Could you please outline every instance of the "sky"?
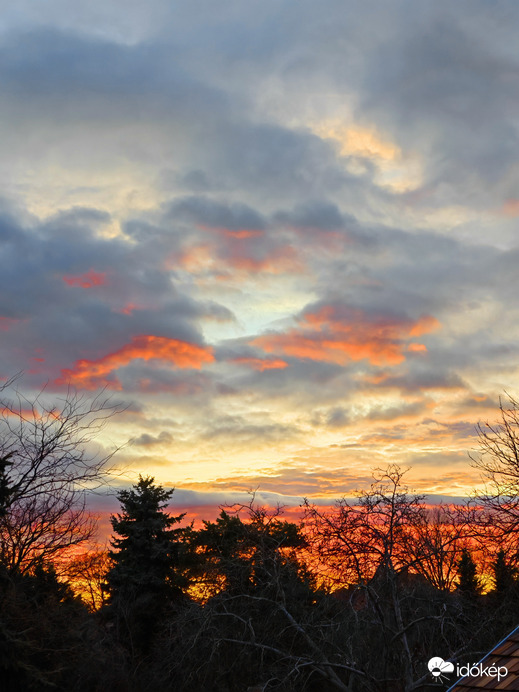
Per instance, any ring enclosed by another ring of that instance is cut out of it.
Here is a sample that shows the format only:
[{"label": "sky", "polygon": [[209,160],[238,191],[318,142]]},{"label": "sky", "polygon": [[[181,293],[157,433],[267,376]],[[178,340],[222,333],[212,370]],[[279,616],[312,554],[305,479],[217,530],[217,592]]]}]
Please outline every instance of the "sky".
[{"label": "sky", "polygon": [[369,486],[373,469],[395,462],[409,469],[408,484],[419,492],[443,496],[464,496],[479,480],[467,453],[477,447],[475,423],[496,418],[500,394],[519,392],[519,47],[519,4],[514,1],[377,0],[259,1],[92,0],[81,4],[61,0],[0,2],[0,378],[23,372],[22,390],[60,397],[70,386],[93,395],[103,386],[126,410],[110,422],[98,444],[123,445],[117,459],[132,478],[141,472],[175,488],[179,506],[211,506],[252,489],[268,501],[295,504],[304,496],[329,500]]}]

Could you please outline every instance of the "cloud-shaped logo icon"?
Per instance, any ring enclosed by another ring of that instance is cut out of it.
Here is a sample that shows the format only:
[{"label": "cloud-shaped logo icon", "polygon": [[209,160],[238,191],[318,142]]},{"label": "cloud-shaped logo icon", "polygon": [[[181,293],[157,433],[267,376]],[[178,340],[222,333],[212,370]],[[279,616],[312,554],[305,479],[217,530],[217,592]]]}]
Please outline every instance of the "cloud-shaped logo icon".
[{"label": "cloud-shaped logo icon", "polygon": [[445,661],[440,657],[434,657],[429,660],[428,664],[428,668],[432,675],[434,679],[439,679],[445,674],[454,672],[454,664],[449,661]]}]

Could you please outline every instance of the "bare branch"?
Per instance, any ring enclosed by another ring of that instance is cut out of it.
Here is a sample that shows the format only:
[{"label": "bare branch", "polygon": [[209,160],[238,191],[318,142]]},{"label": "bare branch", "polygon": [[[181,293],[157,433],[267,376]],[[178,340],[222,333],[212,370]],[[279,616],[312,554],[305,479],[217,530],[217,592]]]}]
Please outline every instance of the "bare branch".
[{"label": "bare branch", "polygon": [[112,417],[123,409],[112,404],[103,391],[92,399],[69,390],[65,396],[49,404],[44,390],[31,399],[16,390],[10,399],[4,386],[0,407],[0,458],[5,460],[0,469],[5,496],[0,514],[0,560],[12,570],[27,571],[40,559],[54,557],[92,537],[95,530],[95,518],[87,511],[86,494],[104,485],[111,470],[110,463],[115,450],[106,454],[89,452],[87,447]]}]

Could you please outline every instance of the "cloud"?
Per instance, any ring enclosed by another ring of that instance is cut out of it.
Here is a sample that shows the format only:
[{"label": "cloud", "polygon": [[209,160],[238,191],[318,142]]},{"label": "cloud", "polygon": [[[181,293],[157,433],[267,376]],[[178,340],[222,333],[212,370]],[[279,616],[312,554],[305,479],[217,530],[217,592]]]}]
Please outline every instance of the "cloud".
[{"label": "cloud", "polygon": [[[438,320],[430,316],[423,316],[414,321],[390,316],[368,316],[359,311],[337,306],[330,305],[321,307],[315,312],[307,311],[300,320],[301,328],[291,330],[284,334],[269,334],[255,338],[251,343],[269,352],[280,353],[299,358],[326,361],[343,365],[351,361],[367,360],[375,366],[397,365],[404,360],[406,349],[413,350],[408,342],[412,338],[426,334],[440,327]],[[419,344],[420,351],[426,350],[426,346]]]},{"label": "cloud", "polygon": [[[180,396],[184,410],[188,408],[188,399],[193,398],[198,399],[211,397],[218,389],[218,385],[209,373],[191,369],[181,370],[164,367],[160,367],[159,361],[149,361],[148,363],[138,360],[123,368],[118,371],[118,378],[124,391],[136,392],[140,395],[147,395],[152,396],[163,394]],[[200,412],[200,401],[195,404]]]},{"label": "cloud", "polygon": [[271,221],[251,207],[243,204],[217,202],[209,198],[200,196],[193,196],[175,200],[169,207],[165,214],[165,221],[175,219],[175,222],[184,224],[188,241],[184,242],[182,252],[173,258],[192,273],[209,273],[227,280],[233,280],[233,273],[238,272],[267,273],[302,272],[302,263],[297,250],[290,239],[276,233]]},{"label": "cloud", "polygon": [[257,449],[274,444],[283,446],[299,435],[299,430],[296,426],[273,421],[267,412],[250,418],[238,415],[216,415],[205,426],[201,433],[201,439],[218,442],[227,440],[237,447],[253,445]]},{"label": "cloud", "polygon": [[136,359],[147,361],[155,360],[168,362],[179,368],[189,368],[200,369],[203,364],[213,362],[212,348],[200,346],[175,339],[151,335],[141,335],[133,337],[130,343],[126,344],[116,351],[96,360],[78,360],[72,369],[63,369],[60,377],[55,383],[59,385],[69,384],[87,389],[95,389],[101,386],[117,389],[121,389],[121,385],[118,379],[110,376],[114,371]]},{"label": "cloud", "polygon": [[[0,259],[4,291],[0,292],[1,377],[25,369],[28,386],[62,390],[68,381],[85,388],[113,387],[121,401],[139,400],[139,411],[121,421],[120,437],[139,439],[133,451],[160,451],[146,456],[164,472],[220,483],[245,473],[291,495],[290,478],[304,492],[334,491],[366,477],[370,463],[413,458],[418,449],[456,468],[473,417],[491,417],[500,388],[518,388],[517,348],[519,341],[517,218],[517,30],[519,10],[510,4],[472,2],[470,22],[463,6],[445,2],[414,4],[401,0],[390,3],[284,2],[221,3],[217,14],[208,0],[178,10],[162,0],[151,0],[151,10],[115,0],[78,7],[50,0],[44,10],[25,0],[5,18],[0,46],[0,134],[4,142],[1,165]],[[305,464],[299,469],[285,463],[296,445]],[[159,437],[173,419],[177,424],[174,441]],[[353,464],[352,477],[340,476],[334,464]],[[256,450],[269,459],[271,475],[259,467]],[[460,487],[463,470],[444,481]]]},{"label": "cloud", "polygon": [[0,330],[4,331],[8,331],[11,327],[15,326],[18,321],[20,321],[16,318],[13,318],[4,316],[0,316]]},{"label": "cloud", "polygon": [[[209,297],[198,299],[189,295],[163,264],[164,254],[174,246],[177,238],[159,229],[137,240],[106,236],[104,232],[111,218],[95,209],[69,209],[44,221],[23,225],[15,217],[0,219],[0,233],[4,239],[0,251],[5,281],[16,286],[16,291],[0,294],[0,327],[5,335],[3,343],[3,365],[6,373],[27,370],[36,387],[47,379],[60,388],[69,380],[90,388],[102,384],[108,376],[110,386],[119,387],[113,371],[155,352],[159,358],[186,367],[187,349],[182,343],[192,344],[193,366],[203,357],[196,344],[203,342],[200,325],[205,321],[224,323],[236,319],[230,310]],[[153,382],[153,373],[147,373],[148,382]]]},{"label": "cloud", "polygon": [[[417,148],[427,154],[424,188],[428,190],[429,203],[436,204],[445,199],[471,203],[476,206],[488,204],[493,192],[501,187],[514,169],[513,154],[518,142],[511,115],[519,96],[513,77],[517,68],[517,55],[504,49],[511,27],[517,23],[516,8],[491,16],[483,3],[475,3],[472,23],[467,24],[459,10],[443,3],[428,6],[421,11],[415,8],[408,14],[408,3],[400,3],[393,18],[389,20],[385,43],[369,53],[365,65],[360,97],[359,111],[389,133],[405,148]],[[380,60],[384,51],[386,60]],[[477,199],[479,189],[482,195]]]},{"label": "cloud", "polygon": [[357,225],[353,217],[344,217],[337,205],[323,200],[317,200],[312,202],[296,205],[294,209],[290,211],[279,211],[274,216],[275,220],[288,226],[296,231],[306,233],[310,242],[313,233],[319,235],[320,233],[341,231],[349,225]]},{"label": "cloud", "polygon": [[205,197],[197,197],[193,196],[175,201],[167,215],[171,218],[183,218],[194,222],[198,227],[232,235],[249,232],[251,233],[264,231],[267,225],[265,219],[257,212],[249,206],[244,204],[233,203],[226,205]]},{"label": "cloud", "polygon": [[266,359],[247,357],[237,357],[232,359],[232,362],[249,367],[255,370],[262,372],[266,370],[276,370],[288,367],[288,363],[283,360],[275,358],[264,358]]},{"label": "cloud", "polygon": [[63,276],[64,282],[70,286],[74,286],[84,288],[91,288],[95,286],[100,286],[106,284],[106,272],[96,272],[92,269],[82,275],[76,276]]},{"label": "cloud", "polygon": [[158,445],[167,444],[173,441],[173,437],[169,432],[165,431],[161,431],[158,436],[154,436],[148,433],[142,433],[139,437],[132,439],[132,445],[146,447],[154,446]]}]

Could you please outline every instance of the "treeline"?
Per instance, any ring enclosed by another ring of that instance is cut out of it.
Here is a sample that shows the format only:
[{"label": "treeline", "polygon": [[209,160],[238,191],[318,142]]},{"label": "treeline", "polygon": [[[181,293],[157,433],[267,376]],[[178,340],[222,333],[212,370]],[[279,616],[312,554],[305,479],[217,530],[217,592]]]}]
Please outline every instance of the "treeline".
[{"label": "treeline", "polygon": [[85,493],[104,480],[108,458],[87,458],[84,445],[113,412],[104,401],[87,402],[73,396],[57,411],[37,402],[5,402],[0,441],[0,681],[4,690],[227,692],[293,691],[406,692],[436,688],[426,666],[431,657],[475,662],[519,622],[518,536],[519,452],[519,408],[513,399],[502,405],[499,424],[479,427],[481,451],[474,461],[488,478],[487,493],[460,506],[432,506],[407,490],[401,470],[394,465],[376,473],[372,487],[352,500],[342,500],[326,509],[306,501],[299,521],[286,521],[281,510],[261,507],[251,498],[249,505],[224,507],[217,519],[195,527],[166,510],[172,493],[147,476],[119,494],[120,511],[111,518],[113,534],[110,550],[78,552],[78,546],[90,538],[94,527],[85,507]]}]

